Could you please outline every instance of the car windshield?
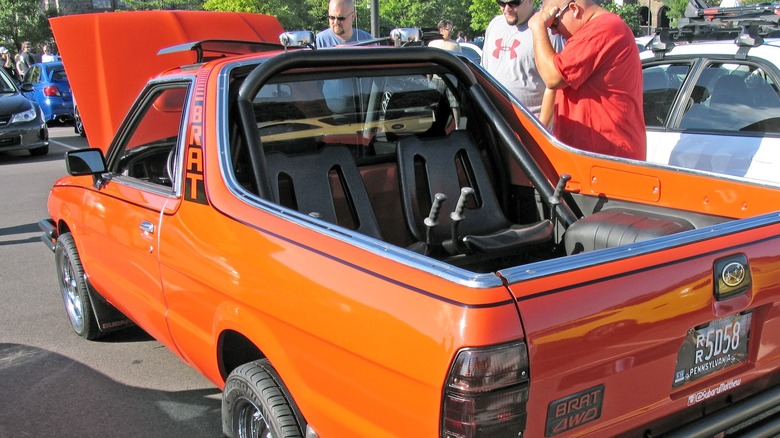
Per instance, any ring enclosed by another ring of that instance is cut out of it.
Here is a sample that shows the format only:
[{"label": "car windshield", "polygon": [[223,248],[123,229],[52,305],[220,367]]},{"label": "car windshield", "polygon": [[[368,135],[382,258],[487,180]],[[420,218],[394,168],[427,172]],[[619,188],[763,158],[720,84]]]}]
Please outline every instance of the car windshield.
[{"label": "car windshield", "polygon": [[0,74],[0,93],[6,94],[11,93],[15,93],[17,90],[16,86],[11,79],[3,70]]},{"label": "car windshield", "polygon": [[255,113],[260,139],[266,148],[274,149],[292,142],[299,146],[307,141],[321,144],[335,141],[363,146],[376,152],[381,141],[387,140],[391,146],[399,136],[422,133],[432,129],[444,129],[442,119],[437,124],[437,112],[441,106],[458,106],[449,88],[454,86],[452,78],[444,79],[434,74],[419,73],[394,76],[360,76],[326,79],[280,80],[263,86],[254,99]]}]

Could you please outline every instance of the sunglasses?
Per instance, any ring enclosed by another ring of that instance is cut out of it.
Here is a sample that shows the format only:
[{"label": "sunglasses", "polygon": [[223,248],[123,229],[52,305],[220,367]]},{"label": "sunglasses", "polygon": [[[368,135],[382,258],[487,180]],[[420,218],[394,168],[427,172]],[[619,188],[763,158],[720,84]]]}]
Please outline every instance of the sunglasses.
[{"label": "sunglasses", "polygon": [[522,4],[523,0],[511,0],[507,2],[504,2],[500,0],[496,0],[497,5],[502,9],[507,6],[514,8],[519,6]]},{"label": "sunglasses", "polygon": [[557,27],[559,23],[560,19],[560,18],[573,2],[568,2],[555,16],[551,24],[551,27]]},{"label": "sunglasses", "polygon": [[341,22],[345,20],[354,12],[350,12],[352,13],[347,14],[347,16],[338,16],[328,15],[328,19],[331,21],[336,21]]}]

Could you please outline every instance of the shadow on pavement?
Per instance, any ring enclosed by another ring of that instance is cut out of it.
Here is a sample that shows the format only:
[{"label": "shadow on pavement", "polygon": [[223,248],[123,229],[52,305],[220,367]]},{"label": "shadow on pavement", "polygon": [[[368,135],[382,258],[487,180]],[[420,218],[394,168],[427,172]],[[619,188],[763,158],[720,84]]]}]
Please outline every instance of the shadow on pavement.
[{"label": "shadow on pavement", "polygon": [[175,391],[164,391],[133,387],[117,382],[83,364],[61,355],[39,348],[18,344],[0,343],[0,437],[164,437],[221,437],[220,414],[220,401],[217,389],[206,389]]},{"label": "shadow on pavement", "polygon": [[[60,152],[52,150],[48,154],[39,156],[31,156],[28,151],[24,150],[18,151],[0,152],[0,165],[9,164],[42,162],[63,160],[64,152]],[[63,162],[63,174],[65,174],[65,166]],[[53,149],[51,145],[49,149]]]}]

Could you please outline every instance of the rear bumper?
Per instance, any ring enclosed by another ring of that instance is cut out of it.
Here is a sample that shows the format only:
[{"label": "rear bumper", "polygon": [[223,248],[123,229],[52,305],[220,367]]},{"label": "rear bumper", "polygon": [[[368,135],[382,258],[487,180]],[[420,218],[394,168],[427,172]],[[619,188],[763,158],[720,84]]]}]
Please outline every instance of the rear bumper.
[{"label": "rear bumper", "polygon": [[742,436],[778,436],[780,432],[780,392],[780,386],[776,386],[739,401],[725,408],[661,436],[665,438],[681,438],[710,437],[715,436],[722,432],[726,432],[726,437],[736,433]]},{"label": "rear bumper", "polygon": [[54,221],[50,219],[44,219],[39,222],[38,225],[43,232],[41,239],[46,246],[53,252],[55,251],[58,234]]}]

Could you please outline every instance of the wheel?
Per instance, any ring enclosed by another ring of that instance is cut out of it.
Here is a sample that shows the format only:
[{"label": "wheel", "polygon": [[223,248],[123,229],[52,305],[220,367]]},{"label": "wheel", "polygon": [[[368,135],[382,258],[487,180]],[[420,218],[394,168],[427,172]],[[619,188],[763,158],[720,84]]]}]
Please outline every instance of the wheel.
[{"label": "wheel", "polygon": [[55,249],[56,268],[58,275],[58,281],[64,301],[67,314],[74,330],[80,337],[90,340],[96,339],[102,334],[98,326],[97,320],[93,311],[90,300],[83,268],[72,235],[67,232],[58,237]]},{"label": "wheel", "polygon": [[241,365],[228,376],[223,392],[222,405],[222,415],[223,433],[227,438],[303,438],[303,433],[290,402],[281,387],[277,375],[266,359]]},{"label": "wheel", "polygon": [[75,133],[82,137],[85,137],[86,135],[83,125],[83,124],[80,117],[79,117],[75,119],[74,124],[74,129]]}]

